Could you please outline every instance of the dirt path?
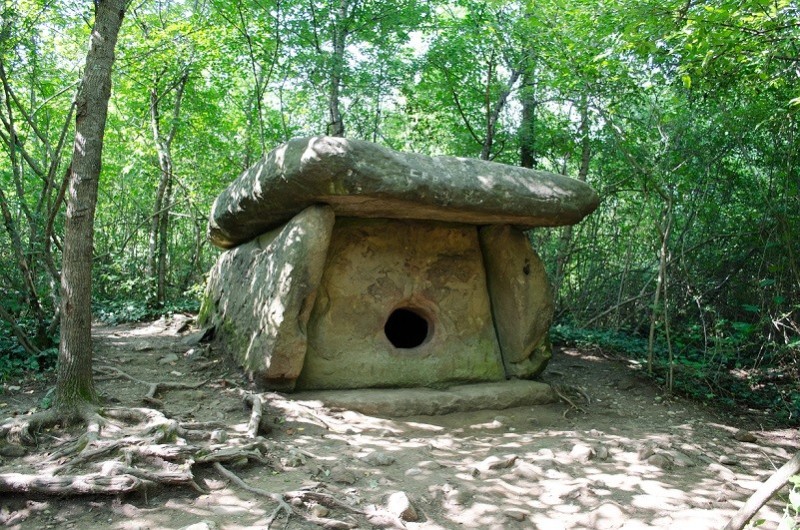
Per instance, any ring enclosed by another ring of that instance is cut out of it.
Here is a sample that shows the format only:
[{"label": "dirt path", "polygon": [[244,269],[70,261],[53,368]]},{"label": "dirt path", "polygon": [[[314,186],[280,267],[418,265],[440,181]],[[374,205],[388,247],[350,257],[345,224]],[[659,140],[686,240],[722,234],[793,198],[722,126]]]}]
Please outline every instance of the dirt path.
[{"label": "dirt path", "polygon": [[[356,518],[342,509],[310,504],[297,507],[316,516],[361,523],[361,527],[425,529],[599,529],[682,528],[694,530],[720,528],[764,478],[789,458],[799,444],[794,430],[763,430],[753,415],[734,417],[679,399],[665,399],[629,365],[569,349],[558,352],[543,378],[559,387],[582,411],[563,403],[543,406],[399,419],[379,418],[278,397],[270,401],[265,415],[273,429],[267,438],[274,465],[237,468],[238,475],[252,486],[277,493],[322,486],[331,496],[373,516]],[[74,499],[12,496],[0,497],[0,523],[12,528],[140,529],[211,528],[230,529],[263,528],[275,505],[270,500],[245,492],[208,467],[197,481],[208,492],[200,494],[187,489],[162,489],[122,498],[88,497]],[[96,327],[96,366],[113,366],[145,381],[207,382],[199,389],[166,392],[161,398],[166,415],[184,420],[223,422],[231,433],[245,430],[249,416],[235,387],[247,385],[238,372],[201,347],[185,345],[183,323],[159,321],[151,324]],[[43,398],[42,384],[7,385],[0,397],[0,416],[27,412]],[[98,377],[98,389],[112,404],[140,406],[148,388],[127,379]],[[31,472],[40,452],[17,457],[0,456],[0,472]],[[783,510],[780,499],[759,512],[766,528],[776,528]],[[320,528],[294,517],[276,521],[272,528]],[[754,433],[755,442],[739,441],[732,436],[741,428]]]}]

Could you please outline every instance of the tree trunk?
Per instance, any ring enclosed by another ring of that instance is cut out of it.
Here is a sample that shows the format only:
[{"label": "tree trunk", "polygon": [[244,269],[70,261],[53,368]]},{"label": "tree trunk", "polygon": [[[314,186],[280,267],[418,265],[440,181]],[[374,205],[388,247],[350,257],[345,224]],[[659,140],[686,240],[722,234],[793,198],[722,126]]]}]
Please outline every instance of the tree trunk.
[{"label": "tree trunk", "polygon": [[172,115],[172,121],[166,135],[162,134],[160,105],[161,99],[165,94],[159,95],[157,88],[153,88],[150,95],[151,127],[159,164],[160,172],[159,184],[156,195],[151,224],[148,254],[148,279],[155,284],[155,297],[153,301],[159,306],[164,304],[166,297],[166,283],[169,218],[171,207],[174,174],[173,159],[171,151],[171,145],[177,131],[183,94],[189,78],[189,73],[187,69],[181,76],[175,88],[176,92]]},{"label": "tree trunk", "polygon": [[[563,228],[559,244],[558,253],[556,259],[556,268],[553,289],[554,300],[558,300],[560,290],[571,253],[572,240],[573,234],[573,226],[570,225]],[[585,96],[582,98],[581,111],[581,123],[579,129],[579,133],[581,137],[581,162],[578,173],[578,180],[586,182],[588,174],[591,157],[591,148],[589,134],[589,126],[588,103]]]},{"label": "tree trunk", "polygon": [[535,91],[535,75],[533,65],[527,65],[523,73],[520,92],[521,112],[521,120],[519,132],[520,152],[520,166],[526,168],[534,168],[537,164],[534,147],[535,139],[536,98]]},{"label": "tree trunk", "polygon": [[340,97],[347,33],[347,16],[348,0],[339,0],[338,10],[336,14],[336,22],[333,28],[333,51],[330,78],[329,95],[329,121],[327,129],[327,135],[332,136],[344,137],[345,129],[340,107]]},{"label": "tree trunk", "polygon": [[[663,224],[658,226],[658,230],[660,238],[658,276],[651,314],[648,338],[648,373],[652,375],[654,366],[654,354],[655,332],[658,308],[662,294],[666,305],[666,290],[668,257],[672,223],[672,201],[668,200],[662,216]],[[671,344],[670,346],[669,372],[668,377],[669,388],[671,391],[672,371]],[[668,335],[669,326],[667,309],[665,308],[663,313],[665,321],[665,331]]]},{"label": "tree trunk", "polygon": [[763,505],[795,475],[800,471],[800,452],[798,452],[786,463],[759,487],[731,519],[722,530],[742,530]]},{"label": "tree trunk", "polygon": [[485,100],[486,128],[481,151],[480,159],[485,160],[491,160],[497,124],[501,113],[505,106],[508,98],[521,73],[520,69],[514,69],[511,73],[506,85],[498,96],[497,100],[491,106],[490,95],[490,91],[496,64],[493,57],[490,62],[487,77],[486,95]]},{"label": "tree trunk", "polygon": [[114,60],[114,50],[127,2],[123,0],[96,0],[95,5],[95,19],[89,45],[81,90],[77,101],[76,126],[67,200],[62,268],[61,333],[55,406],[61,412],[67,414],[78,411],[84,404],[97,401],[92,372],[91,307],[94,224],[104,133],[111,87],[111,72]]},{"label": "tree trunk", "polygon": [[171,206],[173,186],[172,164],[170,160],[170,173],[166,184],[165,199],[164,206],[161,211],[158,228],[158,249],[156,287],[156,301],[159,306],[163,306],[166,300],[166,287],[167,265],[169,222],[169,217]]}]

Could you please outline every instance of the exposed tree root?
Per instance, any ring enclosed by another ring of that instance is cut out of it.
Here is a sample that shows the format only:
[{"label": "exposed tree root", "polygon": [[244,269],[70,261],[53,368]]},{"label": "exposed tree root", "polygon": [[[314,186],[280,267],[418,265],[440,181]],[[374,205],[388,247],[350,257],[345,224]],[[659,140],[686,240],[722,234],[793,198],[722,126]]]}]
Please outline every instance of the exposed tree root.
[{"label": "exposed tree root", "polygon": [[331,495],[313,490],[298,490],[285,493],[284,496],[290,499],[299,499],[305,502],[312,501],[328,507],[342,509],[348,512],[361,515],[367,515],[364,511],[354,507],[337,499]]},{"label": "exposed tree root", "polygon": [[109,477],[101,474],[95,474],[64,476],[52,476],[36,474],[27,474],[10,473],[0,475],[0,493],[32,493],[62,495],[99,494],[121,494],[141,490],[145,485],[144,481],[132,475],[123,474]]},{"label": "exposed tree root", "polygon": [[278,504],[276,508],[267,519],[267,528],[273,523],[281,513],[285,513],[287,518],[289,518],[294,515],[298,515],[290,504],[284,501],[281,495],[257,488],[251,486],[246,483],[238,476],[226,468],[219,462],[215,462],[214,467],[218,472],[242,489],[259,496],[265,497],[270,499]]},{"label": "exposed tree root", "polygon": [[[350,529],[359,526],[357,518],[364,524],[370,514],[318,489],[322,486],[283,493],[275,493],[250,486],[226,467],[227,462],[239,466],[253,461],[280,470],[279,462],[270,457],[266,443],[260,435],[270,429],[264,422],[265,403],[271,395],[242,392],[243,401],[252,408],[246,432],[229,429],[227,425],[215,422],[180,422],[153,408],[87,408],[66,419],[55,410],[12,420],[0,426],[0,435],[35,442],[37,433],[43,429],[80,421],[87,427],[84,433],[72,440],[50,447],[48,455],[38,461],[36,474],[0,474],[0,493],[47,494],[65,496],[88,495],[116,495],[142,491],[155,487],[187,487],[199,492],[205,492],[195,480],[195,472],[199,466],[210,466],[237,487],[274,502],[276,506],[267,519],[268,528],[279,519],[298,518],[305,522],[329,529]],[[104,372],[148,385],[148,397],[154,398],[160,390],[181,388],[196,388],[196,385],[150,383],[138,380],[115,368],[104,368]],[[318,504],[343,512],[348,520],[313,516],[301,507]],[[293,412],[315,416],[299,405]],[[319,424],[329,428],[323,420],[315,418]]]},{"label": "exposed tree root", "polygon": [[138,379],[114,367],[106,366],[98,366],[93,369],[99,373],[116,377],[120,377],[140,384],[148,386],[148,391],[143,400],[146,404],[160,408],[164,404],[155,396],[162,391],[169,390],[196,389],[206,384],[207,381],[192,384],[176,382],[149,382]]},{"label": "exposed tree root", "polygon": [[28,445],[35,445],[36,441],[36,434],[47,428],[63,423],[64,419],[61,415],[52,410],[47,410],[30,415],[19,417],[9,419],[0,426],[0,438],[4,438],[13,443],[22,443]]},{"label": "exposed tree root", "polygon": [[[271,461],[266,456],[266,445],[258,440],[239,445],[237,439],[228,444],[191,445],[186,442],[185,435],[196,435],[199,431],[185,428],[183,424],[168,418],[158,410],[137,408],[133,409],[107,409],[102,412],[109,420],[133,422],[136,434],[110,439],[102,439],[100,425],[105,425],[106,419],[99,423],[97,414],[87,415],[88,431],[75,440],[57,448],[40,462],[41,472],[32,475],[12,474],[0,475],[0,492],[43,493],[63,495],[108,494],[113,495],[138,491],[152,485],[188,487],[203,492],[202,488],[194,480],[193,467],[200,465],[215,465],[221,462],[243,463],[253,461],[269,465]],[[100,473],[68,474],[79,468],[100,468]],[[49,415],[46,423],[37,418],[35,426],[57,424]],[[202,438],[208,440],[212,437],[206,432]],[[31,428],[19,427],[20,431]],[[116,426],[119,431],[124,426]]]},{"label": "exposed tree root", "polygon": [[244,396],[244,402],[252,407],[250,420],[248,424],[247,433],[250,438],[255,438],[261,429],[261,424],[263,413],[263,400],[261,396],[257,394],[247,393]]},{"label": "exposed tree root", "polygon": [[[570,411],[574,410],[585,413],[587,411],[575,403],[566,393],[567,387],[552,384],[551,387],[555,393],[559,396],[559,398],[569,404],[570,408],[564,411],[563,415],[565,418]],[[569,389],[581,395],[585,399],[588,404],[591,400],[584,390],[576,387],[569,387]]]},{"label": "exposed tree root", "polygon": [[[204,491],[195,481],[193,471],[196,466],[254,462],[272,466],[265,443],[258,436],[258,429],[250,430],[246,439],[237,433],[230,441],[225,425],[215,422],[179,422],[152,408],[102,408],[88,406],[67,416],[55,410],[12,419],[0,425],[0,436],[15,442],[36,443],[37,433],[55,426],[82,422],[86,429],[82,435],[54,447],[37,463],[38,473],[29,475],[19,474],[0,475],[0,492],[37,493],[65,495],[103,494],[114,495],[142,490],[151,486],[188,487],[198,491]],[[142,382],[149,386],[149,396],[155,396],[158,391],[168,389],[198,388],[195,384]],[[138,381],[117,369],[108,369],[116,375]],[[252,401],[261,410],[261,397]],[[260,423],[260,415],[250,419]]]},{"label": "exposed tree root", "polygon": [[233,483],[242,489],[256,495],[268,498],[277,503],[277,507],[267,518],[267,529],[281,514],[285,514],[287,518],[294,516],[327,529],[349,529],[356,528],[358,524],[331,518],[315,517],[303,514],[286,501],[315,502],[333,508],[339,508],[355,514],[366,515],[365,512],[336,499],[329,494],[308,490],[300,490],[285,493],[281,495],[248,485],[242,479],[219,463],[215,463],[214,468]]}]

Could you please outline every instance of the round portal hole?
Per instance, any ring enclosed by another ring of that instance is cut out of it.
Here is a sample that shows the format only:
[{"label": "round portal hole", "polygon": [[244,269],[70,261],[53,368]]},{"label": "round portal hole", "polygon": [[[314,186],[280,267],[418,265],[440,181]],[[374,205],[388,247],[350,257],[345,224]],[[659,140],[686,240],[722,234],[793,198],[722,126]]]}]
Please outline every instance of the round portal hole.
[{"label": "round portal hole", "polygon": [[431,326],[427,318],[426,318],[416,310],[409,308],[398,308],[393,311],[388,318],[384,327],[385,335],[392,345],[400,349],[410,349],[418,347],[427,341],[431,330]]}]

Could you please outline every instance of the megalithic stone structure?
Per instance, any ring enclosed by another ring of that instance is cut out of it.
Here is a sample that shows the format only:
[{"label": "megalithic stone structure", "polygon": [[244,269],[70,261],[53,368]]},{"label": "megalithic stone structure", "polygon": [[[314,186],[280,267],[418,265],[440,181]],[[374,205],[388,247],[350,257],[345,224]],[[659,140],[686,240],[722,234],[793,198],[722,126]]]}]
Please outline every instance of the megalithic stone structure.
[{"label": "megalithic stone structure", "polygon": [[378,387],[446,386],[457,383],[535,377],[544,369],[552,353],[547,336],[553,313],[552,295],[544,267],[523,229],[540,226],[559,226],[577,223],[596,208],[600,199],[587,184],[555,174],[478,160],[400,153],[368,142],[331,137],[296,138],[277,148],[234,181],[213,203],[208,235],[215,245],[227,249],[212,269],[199,319],[202,326],[214,328],[215,339],[262,386],[276,390]]}]

